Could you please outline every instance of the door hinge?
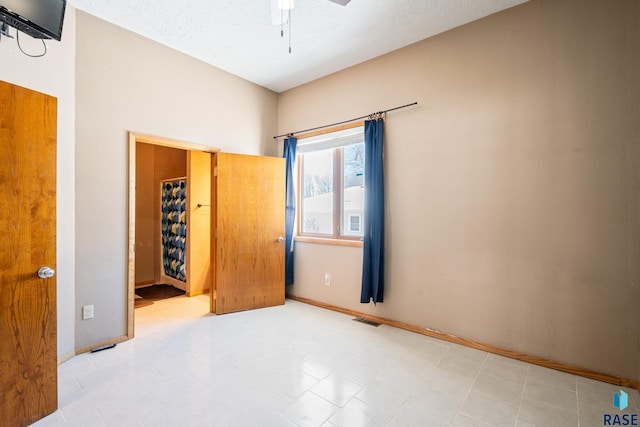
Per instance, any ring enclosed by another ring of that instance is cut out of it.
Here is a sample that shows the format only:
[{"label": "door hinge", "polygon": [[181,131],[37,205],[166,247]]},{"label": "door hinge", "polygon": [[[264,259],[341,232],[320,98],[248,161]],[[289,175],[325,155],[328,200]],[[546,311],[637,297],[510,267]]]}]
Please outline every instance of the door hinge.
[{"label": "door hinge", "polygon": [[216,176],[217,178],[218,174],[218,168],[219,167],[215,166],[213,172],[215,177]]},{"label": "door hinge", "polygon": [[215,289],[213,292],[213,300],[217,300],[217,292]]}]

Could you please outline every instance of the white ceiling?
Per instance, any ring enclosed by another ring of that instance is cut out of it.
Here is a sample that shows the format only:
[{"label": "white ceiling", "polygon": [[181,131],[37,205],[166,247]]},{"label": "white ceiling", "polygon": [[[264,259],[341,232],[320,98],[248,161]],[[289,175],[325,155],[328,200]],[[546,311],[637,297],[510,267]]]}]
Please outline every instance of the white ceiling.
[{"label": "white ceiling", "polygon": [[276,92],[281,92],[469,22],[527,1],[523,0],[353,0],[345,7],[326,0],[296,0],[291,19],[291,36],[292,54],[288,50],[288,26],[285,24],[285,38],[280,38],[280,25],[272,25],[271,0],[68,0],[76,8],[178,50]]}]

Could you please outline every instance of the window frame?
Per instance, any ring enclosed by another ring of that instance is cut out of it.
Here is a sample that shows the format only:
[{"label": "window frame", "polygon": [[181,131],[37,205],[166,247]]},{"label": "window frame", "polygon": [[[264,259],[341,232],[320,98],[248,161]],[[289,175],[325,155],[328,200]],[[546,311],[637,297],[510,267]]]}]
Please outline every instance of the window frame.
[{"label": "window frame", "polygon": [[[344,214],[344,208],[343,201],[344,197],[343,178],[343,146],[332,148],[334,150],[333,161],[333,234],[304,233],[302,229],[302,207],[303,201],[302,192],[304,188],[303,183],[304,166],[303,153],[297,153],[296,204],[296,210],[295,231],[294,240],[304,242],[359,247],[363,247],[363,236],[355,236],[343,235],[337,227],[342,227],[342,217]],[[364,126],[364,121],[358,121],[339,126],[328,128],[313,132],[302,134],[298,136],[298,143],[304,139],[312,137]],[[361,218],[361,228],[364,218],[364,211]]]}]

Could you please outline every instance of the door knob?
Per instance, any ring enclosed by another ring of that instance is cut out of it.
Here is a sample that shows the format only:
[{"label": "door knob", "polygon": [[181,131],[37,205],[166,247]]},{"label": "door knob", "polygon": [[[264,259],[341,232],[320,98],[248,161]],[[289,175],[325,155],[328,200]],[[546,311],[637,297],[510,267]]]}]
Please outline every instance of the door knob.
[{"label": "door knob", "polygon": [[55,271],[49,267],[45,266],[39,269],[37,273],[38,277],[41,278],[45,279],[53,277],[55,275]]},{"label": "door knob", "polygon": [[285,237],[279,236],[277,239],[278,242],[284,242],[285,239],[283,238]]}]

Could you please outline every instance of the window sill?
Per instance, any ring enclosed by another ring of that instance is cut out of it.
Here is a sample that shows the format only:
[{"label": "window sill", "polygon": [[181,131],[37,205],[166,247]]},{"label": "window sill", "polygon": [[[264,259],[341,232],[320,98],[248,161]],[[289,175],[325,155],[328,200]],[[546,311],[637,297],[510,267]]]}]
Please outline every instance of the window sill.
[{"label": "window sill", "polygon": [[320,244],[340,246],[355,247],[363,248],[363,242],[360,240],[336,239],[330,238],[325,238],[305,236],[295,236],[293,241],[308,243]]}]

